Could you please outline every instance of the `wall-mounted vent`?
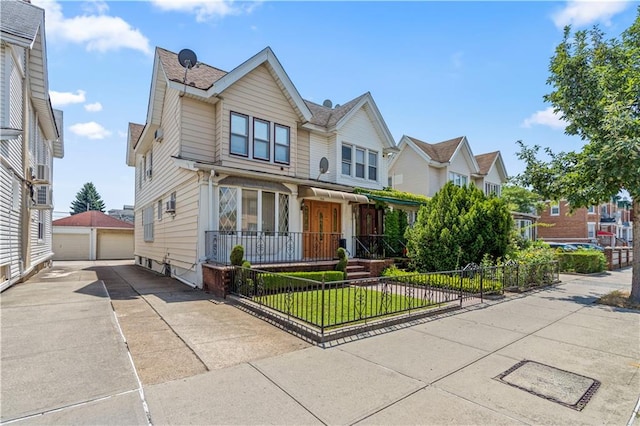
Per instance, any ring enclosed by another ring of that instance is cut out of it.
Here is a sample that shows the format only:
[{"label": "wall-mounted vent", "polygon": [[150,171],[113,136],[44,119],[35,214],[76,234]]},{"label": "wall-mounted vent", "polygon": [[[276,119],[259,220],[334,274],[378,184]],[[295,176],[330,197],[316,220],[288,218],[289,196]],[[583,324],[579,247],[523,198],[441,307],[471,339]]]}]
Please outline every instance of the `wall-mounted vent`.
[{"label": "wall-mounted vent", "polygon": [[154,135],[154,139],[158,142],[162,142],[163,138],[163,132],[162,128],[158,128],[157,130],[156,128]]}]

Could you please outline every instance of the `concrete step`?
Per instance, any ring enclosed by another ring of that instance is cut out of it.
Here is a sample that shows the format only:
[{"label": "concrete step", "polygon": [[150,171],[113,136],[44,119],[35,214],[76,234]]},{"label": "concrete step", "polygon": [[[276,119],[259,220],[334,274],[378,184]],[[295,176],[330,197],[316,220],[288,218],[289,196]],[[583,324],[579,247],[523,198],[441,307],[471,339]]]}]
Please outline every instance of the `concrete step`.
[{"label": "concrete step", "polygon": [[370,273],[367,271],[363,271],[361,272],[348,272],[347,274],[347,278],[350,280],[355,279],[370,278]]},{"label": "concrete step", "polygon": [[347,272],[352,272],[350,271],[356,272],[361,271],[365,271],[365,267],[361,265],[354,264],[352,265],[347,265]]}]

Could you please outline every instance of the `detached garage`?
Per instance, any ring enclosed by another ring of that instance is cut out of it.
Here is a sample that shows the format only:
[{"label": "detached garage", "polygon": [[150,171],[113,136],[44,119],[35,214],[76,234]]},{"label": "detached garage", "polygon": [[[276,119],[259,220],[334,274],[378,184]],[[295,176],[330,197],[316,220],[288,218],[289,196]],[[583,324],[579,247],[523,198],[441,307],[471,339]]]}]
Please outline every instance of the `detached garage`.
[{"label": "detached garage", "polygon": [[53,221],[53,249],[54,255],[53,260],[109,260],[134,259],[134,225],[117,219],[98,211],[88,211]]}]

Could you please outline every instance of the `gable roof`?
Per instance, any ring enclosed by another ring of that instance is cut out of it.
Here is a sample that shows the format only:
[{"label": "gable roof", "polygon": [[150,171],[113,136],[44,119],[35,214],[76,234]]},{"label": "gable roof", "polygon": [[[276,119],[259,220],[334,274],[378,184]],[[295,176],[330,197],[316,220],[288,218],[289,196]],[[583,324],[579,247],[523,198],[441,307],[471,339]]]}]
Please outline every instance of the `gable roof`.
[{"label": "gable roof", "polygon": [[[4,1],[4,0],[0,2],[0,27],[3,34],[3,38],[8,35],[13,37],[12,43],[19,44],[23,47],[31,47],[32,44],[36,37],[44,16],[44,10],[29,3],[19,0]],[[22,40],[21,43],[16,39]]]},{"label": "gable roof", "polygon": [[407,136],[412,142],[433,160],[442,163],[449,162],[456,151],[465,138],[464,136],[458,137],[438,143],[432,144]]},{"label": "gable roof", "polygon": [[479,173],[483,175],[488,174],[495,161],[499,154],[499,151],[495,151],[493,152],[477,155],[475,157],[479,167]]},{"label": "gable roof", "polygon": [[313,115],[309,121],[312,124],[328,128],[333,127],[355,107],[358,102],[367,96],[368,92],[342,105],[332,108],[326,107],[304,99],[305,103],[309,108]]},{"label": "gable roof", "polygon": [[[227,72],[203,63],[198,62],[198,64],[187,71],[186,75],[187,79],[186,83],[188,86],[203,90],[207,90],[212,87],[215,82],[224,76],[228,74]],[[182,84],[185,82],[185,68],[178,62],[178,54],[159,47],[157,47],[156,52],[164,71],[165,75],[168,80]]]},{"label": "gable roof", "polygon": [[134,148],[141,136],[144,130],[145,126],[140,124],[130,122],[128,126],[127,149],[126,160],[127,166],[135,166]]},{"label": "gable roof", "polygon": [[52,221],[52,226],[66,226],[81,227],[104,228],[134,229],[134,225],[130,223],[120,220],[95,210],[91,210]]}]

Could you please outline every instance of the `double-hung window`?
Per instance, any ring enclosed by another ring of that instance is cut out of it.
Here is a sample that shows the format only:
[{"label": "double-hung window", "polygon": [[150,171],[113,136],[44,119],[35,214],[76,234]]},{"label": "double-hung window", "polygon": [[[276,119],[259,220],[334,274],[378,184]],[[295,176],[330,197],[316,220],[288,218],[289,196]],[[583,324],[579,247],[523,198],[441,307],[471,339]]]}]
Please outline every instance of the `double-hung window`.
[{"label": "double-hung window", "polygon": [[232,112],[231,115],[231,127],[230,148],[230,152],[237,155],[248,156],[249,154],[249,117],[245,115]]},{"label": "double-hung window", "polygon": [[553,202],[550,207],[550,215],[553,216],[559,216],[560,212],[560,207],[559,202]]},{"label": "double-hung window", "polygon": [[277,124],[275,124],[275,162],[280,163],[289,164],[290,160],[290,131],[289,127]]},{"label": "double-hung window", "polygon": [[356,155],[355,176],[359,178],[365,178],[365,153],[364,149],[356,148]]},{"label": "double-hung window", "polygon": [[467,176],[457,173],[453,172],[449,172],[449,180],[455,185],[461,187],[467,185],[468,180]]},{"label": "double-hung window", "polygon": [[257,159],[266,160],[270,160],[270,123],[260,119],[254,118],[253,127],[253,157]]},{"label": "double-hung window", "polygon": [[143,234],[145,242],[154,242],[154,207],[152,203],[151,205],[144,208],[142,220],[143,224]]},{"label": "double-hung window", "polygon": [[351,175],[352,159],[352,147],[348,145],[342,145],[342,174],[349,176]]},{"label": "double-hung window", "polygon": [[377,168],[378,156],[377,152],[370,151],[368,155],[369,156],[368,169],[368,179],[370,180],[377,181]]}]

